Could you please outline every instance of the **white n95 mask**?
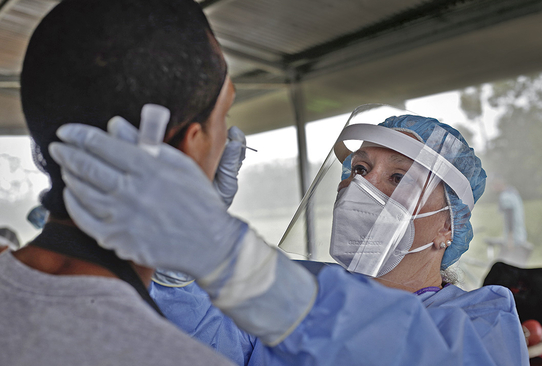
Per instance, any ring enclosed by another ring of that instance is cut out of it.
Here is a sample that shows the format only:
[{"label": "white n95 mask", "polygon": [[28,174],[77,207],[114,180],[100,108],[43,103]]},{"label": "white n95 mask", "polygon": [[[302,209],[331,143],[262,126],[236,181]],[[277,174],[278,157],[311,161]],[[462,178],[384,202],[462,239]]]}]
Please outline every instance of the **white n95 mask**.
[{"label": "white n95 mask", "polygon": [[[388,197],[361,176],[356,175],[347,187],[339,191],[333,212],[333,227],[331,237],[330,254],[337,262],[350,271],[364,274],[374,277],[381,277],[396,267],[406,254],[418,252],[428,248],[434,243],[429,243],[409,252],[413,243],[415,232],[413,221],[416,218],[427,217],[449,208],[445,207],[437,211],[420,214],[414,217],[410,214],[406,208],[396,201]],[[382,231],[393,234],[387,237],[375,234],[373,229],[378,218],[378,233]]]}]

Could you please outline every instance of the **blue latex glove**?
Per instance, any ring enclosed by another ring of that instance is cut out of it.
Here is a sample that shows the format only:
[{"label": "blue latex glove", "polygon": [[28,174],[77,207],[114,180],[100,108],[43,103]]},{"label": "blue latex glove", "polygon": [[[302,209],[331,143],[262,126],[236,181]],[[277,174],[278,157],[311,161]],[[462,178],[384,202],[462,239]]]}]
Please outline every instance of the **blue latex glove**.
[{"label": "blue latex glove", "polygon": [[[114,116],[108,123],[107,127],[109,134],[119,139],[136,144],[137,144],[139,137],[139,132],[137,128],[120,116]],[[194,281],[193,277],[179,271],[174,271],[163,269],[156,269],[156,270],[153,276],[153,280],[165,286],[183,286]]]},{"label": "blue latex glove", "polygon": [[[68,144],[52,143],[49,149],[52,157],[62,166],[63,178],[68,189],[64,193],[65,203],[70,216],[84,232],[93,237],[105,248],[114,250],[119,257],[150,267],[180,270],[198,278],[205,276],[235,253],[236,247],[246,232],[247,225],[241,221],[228,215],[224,204],[205,175],[193,160],[179,151],[165,144],[161,144],[159,155],[154,157],[130,142],[120,140],[99,129],[85,125],[72,124],[61,126],[56,135]],[[175,192],[173,201],[171,192]],[[110,127],[114,130],[115,122]]]},{"label": "blue latex glove", "polygon": [[[238,180],[237,178],[239,170],[245,157],[246,147],[246,141],[244,133],[236,126],[232,126],[228,131],[228,142],[223,153],[216,172],[213,184],[218,193],[228,208],[230,206],[238,189]],[[138,139],[138,130],[130,123],[121,117],[117,116],[112,118],[108,124],[108,132],[112,135],[127,142],[137,143]]]},{"label": "blue latex glove", "polygon": [[[238,188],[237,181],[238,172],[245,157],[246,145],[246,140],[242,131],[238,128],[234,126],[228,130],[228,135],[229,141],[225,148],[218,167],[213,184],[216,190],[228,207],[230,206]],[[108,124],[108,132],[115,137],[136,144],[138,141],[139,132],[137,128],[120,116],[116,116],[111,119]],[[166,286],[168,285],[177,286],[181,283],[185,284],[194,280],[194,278],[178,271],[157,269],[153,279]]]},{"label": "blue latex glove", "polygon": [[213,185],[228,207],[230,206],[238,189],[238,180],[237,178],[239,170],[245,157],[246,147],[246,141],[244,133],[240,129],[233,125],[228,131],[228,137],[229,141],[226,146],[222,156],[214,178]]}]

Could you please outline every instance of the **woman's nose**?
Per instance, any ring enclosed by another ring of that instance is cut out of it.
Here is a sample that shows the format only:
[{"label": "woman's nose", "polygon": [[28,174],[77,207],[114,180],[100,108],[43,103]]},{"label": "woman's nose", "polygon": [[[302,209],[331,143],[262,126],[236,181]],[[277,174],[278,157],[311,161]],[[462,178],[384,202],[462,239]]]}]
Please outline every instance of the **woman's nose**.
[{"label": "woman's nose", "polygon": [[374,186],[380,190],[381,190],[381,186],[380,188],[381,183],[380,174],[375,170],[377,169],[374,169],[372,170],[364,176],[365,179]]},{"label": "woman's nose", "polygon": [[[365,179],[374,186],[378,189],[383,192],[382,180],[379,173],[377,171],[373,170],[372,171],[366,174],[363,178]],[[339,183],[337,191],[339,191],[349,186],[349,185],[353,179],[354,175],[352,175],[346,179],[343,180]]]},{"label": "woman's nose", "polygon": [[372,171],[367,174],[364,178],[376,188],[381,192],[388,196],[390,196],[393,191],[394,190],[390,191],[390,187],[386,184],[386,180],[384,176],[383,172],[379,172],[375,169],[372,170]]}]

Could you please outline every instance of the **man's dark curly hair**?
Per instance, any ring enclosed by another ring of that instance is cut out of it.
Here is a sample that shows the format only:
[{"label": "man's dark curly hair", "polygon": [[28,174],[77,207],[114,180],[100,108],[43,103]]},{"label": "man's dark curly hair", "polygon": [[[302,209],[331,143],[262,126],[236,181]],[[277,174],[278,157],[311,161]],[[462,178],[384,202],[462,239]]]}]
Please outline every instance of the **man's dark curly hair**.
[{"label": "man's dark curly hair", "polygon": [[32,36],[25,56],[21,78],[21,94],[23,109],[30,133],[35,143],[36,160],[50,176],[52,187],[42,198],[43,205],[57,218],[68,218],[62,197],[63,183],[58,165],[53,161],[48,152],[48,145],[57,139],[55,132],[62,124],[81,123],[98,127],[105,130],[107,122],[113,116],[120,115],[138,127],[142,106],[148,102],[166,106],[172,112],[168,130],[196,122],[204,124],[213,109],[226,75],[226,64],[206,18],[198,4],[190,0],[64,0],[43,19]]}]

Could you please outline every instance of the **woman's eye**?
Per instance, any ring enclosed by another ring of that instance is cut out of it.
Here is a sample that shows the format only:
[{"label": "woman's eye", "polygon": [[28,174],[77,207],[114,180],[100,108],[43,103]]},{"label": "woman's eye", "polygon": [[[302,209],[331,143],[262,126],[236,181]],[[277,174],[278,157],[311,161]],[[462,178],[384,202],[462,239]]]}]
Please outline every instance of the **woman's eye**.
[{"label": "woman's eye", "polygon": [[403,174],[396,173],[392,175],[391,178],[392,183],[397,184],[399,184],[401,181],[403,177]]},{"label": "woman's eye", "polygon": [[368,172],[366,168],[362,165],[357,165],[352,168],[352,175],[356,175],[358,174],[362,176],[365,176]]}]

